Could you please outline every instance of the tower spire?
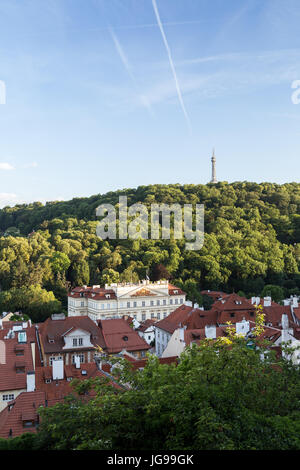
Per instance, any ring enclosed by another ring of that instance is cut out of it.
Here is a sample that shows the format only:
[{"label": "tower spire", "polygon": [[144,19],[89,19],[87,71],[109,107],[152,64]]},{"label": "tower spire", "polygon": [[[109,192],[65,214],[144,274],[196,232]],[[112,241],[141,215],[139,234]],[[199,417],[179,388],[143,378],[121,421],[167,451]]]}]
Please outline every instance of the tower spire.
[{"label": "tower spire", "polygon": [[211,183],[217,183],[216,174],[216,163],[215,150],[213,147],[213,152],[211,160],[212,164],[212,176]]}]

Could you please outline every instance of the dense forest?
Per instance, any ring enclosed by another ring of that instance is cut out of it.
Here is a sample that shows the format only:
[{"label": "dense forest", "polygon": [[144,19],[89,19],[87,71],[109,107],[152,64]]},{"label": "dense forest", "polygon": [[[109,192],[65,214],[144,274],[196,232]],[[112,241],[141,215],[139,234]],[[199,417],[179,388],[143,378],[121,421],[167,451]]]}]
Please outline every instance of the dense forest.
[{"label": "dense forest", "polygon": [[[300,183],[283,184],[241,182],[231,183],[221,182],[216,184],[198,185],[153,185],[117,191],[85,198],[75,198],[69,201],[55,201],[44,204],[39,202],[3,208],[0,212],[0,311],[20,311],[31,316],[34,321],[41,321],[54,312],[66,309],[66,294],[70,286],[135,280],[142,279],[147,275],[153,280],[167,278],[185,290],[190,300],[198,303],[203,301],[199,291],[206,289],[218,289],[228,292],[241,292],[247,296],[273,293],[277,301],[292,294],[300,294]],[[203,249],[197,251],[186,250],[184,239],[101,240],[96,233],[97,224],[96,209],[100,204],[109,203],[117,207],[120,195],[127,195],[129,206],[140,201],[150,209],[150,204],[204,204],[205,214],[205,236]]]}]

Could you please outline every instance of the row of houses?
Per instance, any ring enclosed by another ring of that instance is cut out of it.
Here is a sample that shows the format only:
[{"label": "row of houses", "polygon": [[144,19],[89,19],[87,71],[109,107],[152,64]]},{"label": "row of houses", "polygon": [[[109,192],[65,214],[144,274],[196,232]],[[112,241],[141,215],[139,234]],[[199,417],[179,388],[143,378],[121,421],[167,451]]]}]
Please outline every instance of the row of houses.
[{"label": "row of houses", "polygon": [[179,356],[186,347],[194,342],[198,342],[206,338],[216,338],[220,336],[226,336],[229,322],[234,326],[239,334],[249,334],[255,325],[256,307],[261,304],[265,323],[265,336],[277,346],[281,343],[283,336],[296,346],[300,338],[300,310],[297,298],[287,299],[282,306],[276,303],[269,297],[261,298],[255,297],[247,299],[236,294],[227,294],[220,292],[203,291],[206,295],[211,295],[214,301],[210,310],[205,310],[188,305],[182,305],[168,316],[155,324],[155,352],[158,357],[166,357]]},{"label": "row of houses", "polygon": [[[37,324],[21,321],[11,322],[8,315],[0,321],[0,437],[13,437],[27,431],[34,432],[38,425],[39,416],[37,410],[39,406],[51,406],[60,401],[72,391],[71,383],[74,378],[82,380],[93,377],[105,377],[109,385],[118,389],[123,387],[113,376],[108,358],[112,355],[122,356],[130,362],[135,369],[144,368],[147,361],[146,352],[155,353],[159,358],[160,362],[168,364],[180,360],[180,355],[188,345],[199,342],[206,338],[214,339],[228,334],[228,320],[234,325],[238,333],[248,335],[255,324],[256,305],[262,305],[265,316],[265,328],[264,337],[268,338],[275,347],[280,347],[282,341],[291,340],[295,346],[300,342],[300,308],[295,298],[287,300],[284,305],[278,305],[269,298],[257,298],[247,299],[234,294],[205,291],[206,295],[210,295],[214,301],[211,309],[206,311],[186,302],[175,304],[173,310],[161,319],[138,317],[134,308],[114,317],[96,318],[90,314],[67,315],[61,314],[53,315],[44,322]],[[144,285],[139,284],[131,293],[143,299]],[[296,355],[294,360],[299,362],[300,356]],[[82,293],[89,291],[88,287]],[[178,290],[172,286],[171,290]]]},{"label": "row of houses", "polygon": [[132,326],[132,319],[124,318],[94,321],[87,316],[67,317],[63,314],[53,315],[43,323],[33,325],[31,322],[0,320],[0,437],[13,437],[27,431],[34,432],[38,424],[38,419],[37,407],[42,406],[51,406],[59,401],[72,392],[71,383],[74,378],[83,380],[93,377],[104,377],[108,379],[110,385],[117,388],[123,387],[109,373],[110,369],[104,361],[100,360],[102,356],[119,355],[125,357],[132,362],[141,361],[151,349],[150,345]]}]

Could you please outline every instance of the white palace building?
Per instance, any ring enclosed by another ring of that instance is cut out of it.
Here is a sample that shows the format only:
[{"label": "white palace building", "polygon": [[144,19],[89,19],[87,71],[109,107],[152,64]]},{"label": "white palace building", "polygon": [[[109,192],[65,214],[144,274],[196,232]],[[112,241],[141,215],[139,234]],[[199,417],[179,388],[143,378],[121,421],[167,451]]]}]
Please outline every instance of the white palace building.
[{"label": "white palace building", "polygon": [[71,290],[68,296],[68,316],[88,316],[93,320],[115,318],[119,318],[125,316],[130,316],[139,321],[143,321],[147,319],[155,319],[159,320],[165,318],[180,305],[185,303],[186,293],[177,287],[164,280],[154,282],[146,281],[141,281],[137,284],[125,283],[106,285],[104,289],[98,285],[77,287]]}]

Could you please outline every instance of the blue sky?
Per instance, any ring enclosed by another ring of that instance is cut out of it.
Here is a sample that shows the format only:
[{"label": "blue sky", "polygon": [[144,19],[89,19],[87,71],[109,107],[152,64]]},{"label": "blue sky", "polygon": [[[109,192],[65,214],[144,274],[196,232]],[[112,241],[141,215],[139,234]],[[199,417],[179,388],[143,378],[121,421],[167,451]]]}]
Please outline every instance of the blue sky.
[{"label": "blue sky", "polygon": [[142,185],[161,183],[199,184],[208,182],[211,176],[210,159],[213,146],[216,153],[218,179],[224,181],[267,181],[279,183],[299,181],[300,167],[300,106],[292,103],[292,82],[300,79],[300,0],[0,0],[0,79],[6,88],[6,104],[0,104],[0,206],[22,202],[68,199]]}]

